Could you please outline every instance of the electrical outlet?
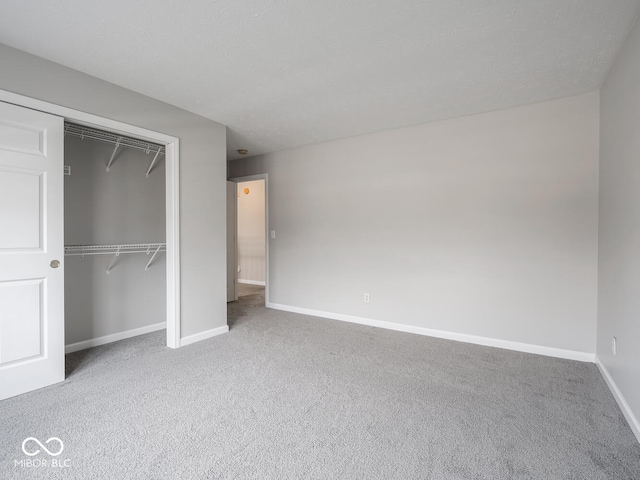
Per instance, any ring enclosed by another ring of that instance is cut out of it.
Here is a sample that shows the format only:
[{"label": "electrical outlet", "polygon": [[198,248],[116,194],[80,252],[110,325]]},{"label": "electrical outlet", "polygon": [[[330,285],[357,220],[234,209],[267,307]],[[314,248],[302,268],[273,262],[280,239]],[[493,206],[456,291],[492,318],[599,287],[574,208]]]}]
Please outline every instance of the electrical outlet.
[{"label": "electrical outlet", "polygon": [[613,336],[611,346],[613,355],[615,356],[617,353],[617,340],[615,336]]},{"label": "electrical outlet", "polygon": [[364,302],[366,303],[370,303],[370,294],[367,292],[368,293],[364,293]]},{"label": "electrical outlet", "polygon": [[275,230],[271,230],[271,239],[275,239],[276,237],[276,232]]}]

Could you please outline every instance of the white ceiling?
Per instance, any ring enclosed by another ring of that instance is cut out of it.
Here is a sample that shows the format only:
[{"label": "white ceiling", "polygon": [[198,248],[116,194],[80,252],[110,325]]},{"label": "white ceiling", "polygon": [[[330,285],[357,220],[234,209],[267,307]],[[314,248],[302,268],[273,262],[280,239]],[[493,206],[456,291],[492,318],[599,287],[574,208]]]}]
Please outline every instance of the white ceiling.
[{"label": "white ceiling", "polygon": [[237,148],[247,148],[251,155],[340,138],[578,94],[598,89],[640,10],[640,0],[326,0],[319,1],[267,0],[121,0],[99,1],[75,0],[3,0],[0,6],[0,42],[156,98],[227,125],[229,158],[238,158]]}]

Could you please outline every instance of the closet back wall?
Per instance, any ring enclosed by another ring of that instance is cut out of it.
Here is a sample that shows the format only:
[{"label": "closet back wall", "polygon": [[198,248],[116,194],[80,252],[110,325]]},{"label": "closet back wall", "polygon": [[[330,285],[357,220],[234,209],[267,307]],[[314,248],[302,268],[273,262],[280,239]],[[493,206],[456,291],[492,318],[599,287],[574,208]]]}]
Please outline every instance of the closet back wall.
[{"label": "closet back wall", "polygon": [[[65,176],[65,245],[154,243],[165,242],[165,163],[162,155],[147,179],[145,175],[153,156],[137,149],[119,147],[109,173],[104,169],[115,148],[112,144],[65,135],[65,165],[71,166],[71,176]],[[144,254],[120,254],[109,275],[105,271],[114,257],[110,255],[65,256],[65,341],[67,345],[155,324],[166,322],[166,266],[164,253],[159,253],[147,271],[145,267],[150,257]]]}]

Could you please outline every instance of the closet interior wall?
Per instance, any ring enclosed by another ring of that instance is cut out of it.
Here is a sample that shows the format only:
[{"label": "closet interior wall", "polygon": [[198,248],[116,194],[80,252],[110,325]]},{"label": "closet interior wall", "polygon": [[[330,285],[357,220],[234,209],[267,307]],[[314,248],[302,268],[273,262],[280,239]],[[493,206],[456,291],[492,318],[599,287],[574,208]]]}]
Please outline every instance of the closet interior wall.
[{"label": "closet interior wall", "polygon": [[[70,168],[70,175],[65,175],[65,245],[110,245],[166,242],[165,195],[165,157],[161,155],[147,178],[146,173],[155,155],[134,148],[118,147],[108,173],[106,167],[113,154],[115,145],[67,134],[65,138],[65,166]],[[114,255],[65,256],[65,343],[69,345],[153,325],[166,324],[166,256],[164,252],[158,253],[146,271],[145,267],[151,258],[152,252],[149,256],[144,253],[122,254],[116,257],[108,275],[106,271],[114,259]]]}]

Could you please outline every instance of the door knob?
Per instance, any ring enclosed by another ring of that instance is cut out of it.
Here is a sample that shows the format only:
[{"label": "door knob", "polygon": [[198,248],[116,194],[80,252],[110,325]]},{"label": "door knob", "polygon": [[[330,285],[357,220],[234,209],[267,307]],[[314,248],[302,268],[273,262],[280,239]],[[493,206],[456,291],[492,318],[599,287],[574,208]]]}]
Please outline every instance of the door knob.
[{"label": "door knob", "polygon": [[60,265],[60,261],[58,260],[52,260],[50,263],[50,267],[53,268],[58,268]]}]

